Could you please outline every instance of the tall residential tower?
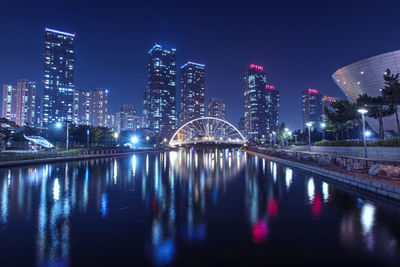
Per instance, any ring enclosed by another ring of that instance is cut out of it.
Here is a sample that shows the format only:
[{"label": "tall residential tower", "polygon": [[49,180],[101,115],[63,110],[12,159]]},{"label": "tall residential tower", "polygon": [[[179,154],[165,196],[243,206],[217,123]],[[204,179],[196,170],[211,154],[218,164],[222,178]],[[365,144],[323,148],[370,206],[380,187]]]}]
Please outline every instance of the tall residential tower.
[{"label": "tall residential tower", "polygon": [[181,92],[181,124],[185,123],[196,118],[204,117],[205,113],[205,96],[204,98],[205,90],[205,65],[197,63],[192,62],[188,62],[181,67],[181,86],[182,84]]},{"label": "tall residential tower", "polygon": [[45,48],[44,55],[45,59],[44,70],[44,85],[43,108],[43,125],[46,129],[58,121],[68,120],[72,121],[73,117],[73,105],[74,83],[74,65],[75,51],[74,46],[75,34],[60,31],[47,28],[45,30]]},{"label": "tall residential tower", "polygon": [[148,54],[148,87],[145,89],[148,90],[148,95],[147,114],[149,127],[154,130],[155,134],[162,137],[170,137],[176,129],[177,120],[176,111],[176,49],[165,45],[155,44],[150,50]]}]

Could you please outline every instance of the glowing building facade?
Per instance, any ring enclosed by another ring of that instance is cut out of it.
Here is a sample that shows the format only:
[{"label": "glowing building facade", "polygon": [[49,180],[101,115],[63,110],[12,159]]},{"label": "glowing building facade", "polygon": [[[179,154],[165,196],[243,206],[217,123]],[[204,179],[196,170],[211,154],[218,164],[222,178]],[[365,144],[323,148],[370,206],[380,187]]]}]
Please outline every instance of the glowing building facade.
[{"label": "glowing building facade", "polygon": [[73,120],[74,77],[74,70],[75,50],[74,46],[75,40],[75,34],[67,33],[52,29],[46,28],[45,33],[44,70],[44,84],[43,107],[43,126],[46,128],[58,121]]},{"label": "glowing building facade", "polygon": [[181,67],[181,86],[182,84],[181,92],[181,124],[185,123],[196,118],[204,117],[205,113],[205,65],[197,63],[192,62],[188,62]]},{"label": "glowing building facade", "polygon": [[148,94],[147,99],[149,103],[147,105],[147,113],[149,128],[153,129],[156,135],[163,137],[171,137],[177,127],[176,104],[176,49],[165,45],[155,44],[150,50],[148,54],[148,88],[147,86]]},{"label": "glowing building facade", "polygon": [[279,116],[280,98],[280,94],[279,90],[277,90],[275,86],[271,85],[266,85],[266,95],[267,117],[267,129],[268,133],[269,133],[275,130],[279,127]]}]

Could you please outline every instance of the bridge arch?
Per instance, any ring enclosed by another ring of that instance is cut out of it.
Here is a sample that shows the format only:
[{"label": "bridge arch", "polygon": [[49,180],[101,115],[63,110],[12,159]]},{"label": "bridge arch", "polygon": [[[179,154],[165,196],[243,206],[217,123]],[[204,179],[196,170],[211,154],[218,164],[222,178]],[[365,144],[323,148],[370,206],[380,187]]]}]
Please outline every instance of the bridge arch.
[{"label": "bridge arch", "polygon": [[181,145],[187,145],[201,143],[214,143],[225,144],[242,145],[246,143],[246,139],[234,125],[227,121],[219,118],[213,117],[200,117],[192,120],[182,125],[174,134],[170,140],[169,144],[172,146]]}]

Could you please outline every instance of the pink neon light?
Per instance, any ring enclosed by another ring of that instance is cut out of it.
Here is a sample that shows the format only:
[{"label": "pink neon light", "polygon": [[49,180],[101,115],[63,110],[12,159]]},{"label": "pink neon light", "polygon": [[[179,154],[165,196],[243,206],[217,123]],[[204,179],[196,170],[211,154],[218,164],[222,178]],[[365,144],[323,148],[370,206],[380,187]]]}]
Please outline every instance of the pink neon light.
[{"label": "pink neon light", "polygon": [[318,92],[318,90],[314,89],[308,89],[309,94],[317,94]]},{"label": "pink neon light", "polygon": [[256,69],[262,71],[263,71],[263,67],[255,64],[250,64],[250,68],[252,69]]},{"label": "pink neon light", "polygon": [[266,89],[273,90],[275,90],[275,86],[271,85],[266,85]]}]

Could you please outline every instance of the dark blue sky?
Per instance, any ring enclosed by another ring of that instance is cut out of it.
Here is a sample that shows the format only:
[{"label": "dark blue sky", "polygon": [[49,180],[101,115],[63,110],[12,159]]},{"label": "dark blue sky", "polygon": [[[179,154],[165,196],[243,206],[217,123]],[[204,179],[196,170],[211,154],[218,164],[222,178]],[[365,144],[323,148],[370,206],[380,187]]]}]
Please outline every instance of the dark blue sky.
[{"label": "dark blue sky", "polygon": [[227,118],[235,124],[243,113],[243,76],[244,66],[251,63],[263,65],[269,82],[277,87],[281,93],[280,119],[292,128],[301,128],[301,91],[308,88],[315,88],[328,95],[344,97],[330,76],[336,69],[360,59],[400,48],[399,20],[400,6],[395,0],[301,1],[156,1],[14,1],[2,0],[0,10],[0,84],[15,83],[17,78],[27,78],[38,82],[38,89],[42,89],[44,27],[48,27],[76,33],[76,89],[88,90],[97,86],[110,89],[110,110],[114,112],[123,103],[132,103],[140,112],[142,108],[142,97],[147,75],[147,52],[155,42],[168,43],[177,48],[177,67],[181,66],[188,60],[206,64],[206,97],[220,97],[227,103]]}]

